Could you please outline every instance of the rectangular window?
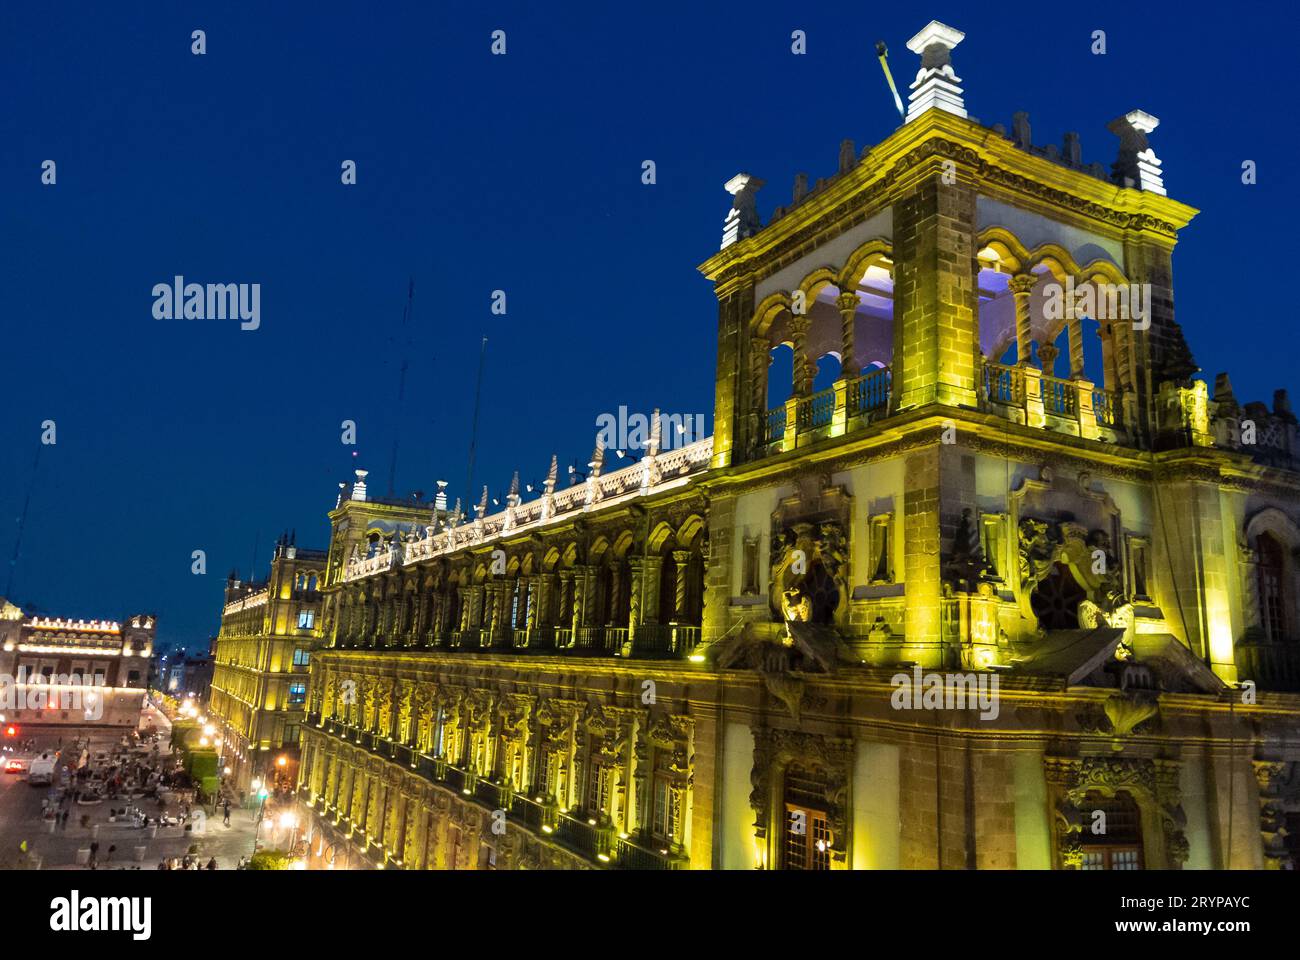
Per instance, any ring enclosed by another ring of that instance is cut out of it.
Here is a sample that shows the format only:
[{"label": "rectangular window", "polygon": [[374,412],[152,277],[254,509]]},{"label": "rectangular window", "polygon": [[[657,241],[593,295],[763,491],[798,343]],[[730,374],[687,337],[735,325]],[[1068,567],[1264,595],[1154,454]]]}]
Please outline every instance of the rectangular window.
[{"label": "rectangular window", "polygon": [[298,629],[313,629],[315,620],[315,611],[311,609],[304,609],[299,612],[298,619]]},{"label": "rectangular window", "polygon": [[786,803],[786,829],[783,868],[787,870],[830,870],[830,830],[825,812],[794,803]]},{"label": "rectangular window", "polygon": [[284,729],[284,734],[283,741],[286,745],[299,743],[299,726],[296,724],[287,724]]},{"label": "rectangular window", "polygon": [[294,666],[307,666],[310,662],[310,651],[303,648],[295,648],[292,661]]},{"label": "rectangular window", "polygon": [[1129,581],[1131,594],[1136,599],[1149,600],[1149,545],[1146,539],[1134,537],[1128,537],[1129,557]]},{"label": "rectangular window", "polygon": [[981,514],[980,533],[981,549],[989,578],[999,580],[1004,579],[1004,544],[1005,514]]},{"label": "rectangular window", "polygon": [[742,584],[741,594],[745,596],[755,596],[759,594],[759,538],[746,536],[743,545]]},{"label": "rectangular window", "polygon": [[868,529],[868,539],[870,583],[893,583],[893,578],[891,538],[892,515],[888,513],[871,517]]},{"label": "rectangular window", "polygon": [[612,782],[612,771],[610,767],[599,763],[592,763],[588,785],[588,795],[587,812],[593,814],[607,810],[610,797],[610,790]]},{"label": "rectangular window", "polygon": [[306,683],[291,683],[289,686],[288,703],[292,705],[305,703],[306,698]]}]

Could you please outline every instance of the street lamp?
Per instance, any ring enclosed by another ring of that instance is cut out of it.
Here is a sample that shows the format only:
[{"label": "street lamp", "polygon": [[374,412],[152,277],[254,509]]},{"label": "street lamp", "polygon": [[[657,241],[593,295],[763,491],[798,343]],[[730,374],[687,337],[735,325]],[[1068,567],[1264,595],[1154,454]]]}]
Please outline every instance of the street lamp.
[{"label": "street lamp", "polygon": [[264,818],[265,804],[267,798],[269,794],[265,787],[260,780],[255,780],[254,783],[260,803],[258,812],[253,845],[253,853],[257,853],[261,824]]}]

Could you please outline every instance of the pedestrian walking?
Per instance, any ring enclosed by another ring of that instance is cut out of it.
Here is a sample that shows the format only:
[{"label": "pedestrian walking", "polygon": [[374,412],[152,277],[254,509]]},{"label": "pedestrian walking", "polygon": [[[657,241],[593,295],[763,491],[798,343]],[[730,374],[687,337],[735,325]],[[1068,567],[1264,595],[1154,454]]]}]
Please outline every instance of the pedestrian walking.
[{"label": "pedestrian walking", "polygon": [[96,868],[99,845],[97,841],[93,841],[90,845],[90,850],[88,863],[89,869],[94,870]]},{"label": "pedestrian walking", "polygon": [[223,809],[223,825],[229,827],[230,825],[230,809],[231,809],[229,800],[227,799],[224,804]]},{"label": "pedestrian walking", "polygon": [[217,862],[214,856],[209,861],[206,867],[207,870],[217,870]]},{"label": "pedestrian walking", "polygon": [[69,816],[70,810],[65,809],[62,814],[61,819],[61,829],[66,830],[67,823]]},{"label": "pedestrian walking", "polygon": [[112,861],[112,857],[116,850],[115,844],[110,844],[105,862],[106,864]]}]

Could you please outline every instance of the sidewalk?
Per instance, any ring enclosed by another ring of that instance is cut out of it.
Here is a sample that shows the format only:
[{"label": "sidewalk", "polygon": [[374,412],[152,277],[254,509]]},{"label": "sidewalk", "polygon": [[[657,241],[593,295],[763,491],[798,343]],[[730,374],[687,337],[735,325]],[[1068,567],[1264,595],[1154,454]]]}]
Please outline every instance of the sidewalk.
[{"label": "sidewalk", "polygon": [[[52,835],[42,823],[30,843],[31,852],[42,858],[42,869],[89,869],[78,864],[78,851],[88,851],[90,843],[97,840],[99,869],[141,868],[156,869],[161,859],[184,857],[193,845],[198,847],[197,857],[203,866],[215,856],[219,869],[235,869],[240,858],[252,855],[257,812],[231,807],[231,826],[223,826],[220,807],[214,817],[202,817],[189,832],[182,826],[156,828],[156,836],[149,838],[150,828],[141,829],[124,822],[108,823],[110,807],[123,805],[124,801],[107,801],[92,808],[73,805],[66,828],[58,827]],[[89,828],[82,828],[78,819],[88,810],[93,810]],[[263,823],[261,831],[263,842],[274,832],[269,823]],[[108,847],[117,846],[109,861]]]}]

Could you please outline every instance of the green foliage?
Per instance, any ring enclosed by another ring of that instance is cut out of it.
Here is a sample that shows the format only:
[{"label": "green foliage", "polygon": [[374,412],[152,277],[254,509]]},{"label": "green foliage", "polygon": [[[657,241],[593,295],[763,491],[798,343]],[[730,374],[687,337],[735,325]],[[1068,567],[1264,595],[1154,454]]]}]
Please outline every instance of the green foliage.
[{"label": "green foliage", "polygon": [[246,869],[253,870],[288,870],[292,861],[289,852],[277,850],[261,850],[254,854],[248,862]]}]

